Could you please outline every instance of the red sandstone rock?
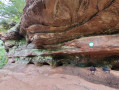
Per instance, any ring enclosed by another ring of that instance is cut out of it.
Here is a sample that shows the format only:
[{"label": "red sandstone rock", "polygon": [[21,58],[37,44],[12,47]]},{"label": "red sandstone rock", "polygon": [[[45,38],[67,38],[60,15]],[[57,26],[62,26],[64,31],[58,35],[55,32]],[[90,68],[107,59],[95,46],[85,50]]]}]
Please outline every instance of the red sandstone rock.
[{"label": "red sandstone rock", "polygon": [[[43,54],[43,56],[47,56],[49,55],[53,56],[58,55],[70,55],[77,56],[82,55],[87,56],[85,55],[90,55],[90,58],[94,58],[92,59],[96,58],[97,59],[106,57],[115,55],[119,55],[119,35],[106,35],[104,36],[100,36],[86,37],[78,39],[76,39],[72,41],[70,41],[64,44],[65,45],[61,47],[63,48],[59,51],[51,52],[47,52]],[[89,44],[91,42],[95,43],[94,44],[94,47],[90,47]]]},{"label": "red sandstone rock", "polygon": [[21,28],[20,33],[24,35],[27,35],[29,41],[34,43],[38,47],[46,45],[56,44],[59,43],[64,42],[78,38],[83,35],[96,34],[101,34],[106,32],[110,30],[111,33],[116,32],[114,31],[118,32],[119,26],[119,0],[74,0],[29,0],[27,2],[26,8],[25,6],[24,12],[21,18]]},{"label": "red sandstone rock", "polygon": [[[119,0],[26,0],[27,3],[25,8],[24,9],[22,17],[21,15],[20,31],[19,28],[16,28],[7,32],[4,36],[5,40],[5,45],[8,46],[10,51],[10,48],[9,46],[14,46],[10,44],[7,44],[7,40],[17,40],[22,39],[21,35],[25,37],[27,41],[28,45],[30,42],[30,45],[26,46],[30,49],[35,47],[36,48],[55,49],[58,51],[44,53],[43,55],[51,55],[55,56],[60,55],[69,55],[69,56],[73,55],[73,56],[77,55],[86,57],[86,55],[87,55],[91,56],[87,59],[91,59],[92,57],[97,59],[115,55],[119,55],[119,36],[117,33],[119,32]],[[11,54],[9,50],[8,55],[10,57],[33,57],[37,56],[36,53],[28,52],[30,51],[24,52],[24,48],[19,48],[23,51],[15,51],[17,52],[13,54]],[[92,48],[88,47],[89,42],[94,42],[95,46]],[[96,35],[100,35],[102,34],[104,36],[99,36],[91,37],[89,36]],[[110,35],[108,36],[103,34],[116,34],[118,35]],[[85,37],[88,36],[90,37]]]}]

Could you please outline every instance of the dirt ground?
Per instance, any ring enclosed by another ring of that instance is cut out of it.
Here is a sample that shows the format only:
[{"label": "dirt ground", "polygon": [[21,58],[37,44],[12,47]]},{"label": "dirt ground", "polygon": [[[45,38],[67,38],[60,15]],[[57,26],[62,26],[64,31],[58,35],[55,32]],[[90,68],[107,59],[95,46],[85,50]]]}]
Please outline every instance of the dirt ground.
[{"label": "dirt ground", "polygon": [[[0,70],[0,90],[119,90],[101,84],[97,84],[94,80],[95,83],[90,83],[92,82],[86,81],[90,78],[86,79],[88,78],[84,78],[87,77],[91,77],[96,78],[98,76],[103,77],[103,79],[107,77],[106,76],[104,77],[96,74],[99,74],[100,70],[99,71],[94,74],[96,75],[90,75],[90,73],[88,69],[89,68],[81,68],[66,66],[68,67],[63,67],[53,68],[49,66],[44,66],[40,67],[33,65],[29,65],[23,68],[24,67],[22,67],[16,70],[15,69],[7,70],[9,69],[4,69]],[[89,76],[86,75],[85,73],[87,73],[89,74]],[[104,75],[109,75],[105,73]],[[85,75],[86,76],[84,77],[84,73]]]},{"label": "dirt ground", "polygon": [[67,73],[66,74],[78,76],[82,78],[87,81],[98,84],[100,84],[111,87],[116,88],[119,90],[119,71],[117,71],[111,70],[110,74],[109,72],[103,72],[101,68],[96,68],[97,70],[94,75],[92,75],[89,69],[90,68],[85,68],[73,67],[69,66],[67,67],[62,67],[64,71],[65,70],[63,73]]}]

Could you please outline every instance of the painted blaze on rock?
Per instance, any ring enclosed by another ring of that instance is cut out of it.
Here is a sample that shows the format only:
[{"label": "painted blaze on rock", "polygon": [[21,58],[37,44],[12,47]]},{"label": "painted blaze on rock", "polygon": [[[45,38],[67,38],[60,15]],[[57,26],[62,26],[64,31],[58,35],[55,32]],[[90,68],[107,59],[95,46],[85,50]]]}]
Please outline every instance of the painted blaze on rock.
[{"label": "painted blaze on rock", "polygon": [[94,45],[93,41],[92,43],[91,41],[89,44],[90,47],[93,47]]}]

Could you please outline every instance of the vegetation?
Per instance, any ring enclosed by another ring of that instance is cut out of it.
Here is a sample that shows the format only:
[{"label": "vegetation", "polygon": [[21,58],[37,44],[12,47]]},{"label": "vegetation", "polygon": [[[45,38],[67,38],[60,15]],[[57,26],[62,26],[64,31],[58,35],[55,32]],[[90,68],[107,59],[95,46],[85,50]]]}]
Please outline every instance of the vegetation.
[{"label": "vegetation", "polygon": [[8,4],[5,4],[0,1],[0,12],[1,10],[0,15],[2,19],[5,18],[12,20],[19,21],[20,19],[20,14],[22,14],[24,6],[25,6],[25,0],[10,0]]},{"label": "vegetation", "polygon": [[0,1],[0,24],[3,28],[1,29],[6,29],[4,30],[11,28],[9,25],[14,22],[19,22],[20,20],[20,15],[22,14],[24,6],[25,6],[25,0],[11,0],[7,3],[9,4],[6,4]]},{"label": "vegetation", "polygon": [[7,62],[7,58],[5,54],[6,54],[5,51],[3,44],[2,40],[1,42],[0,40],[0,68],[4,68],[3,67]]},{"label": "vegetation", "polygon": [[[0,32],[7,32],[5,31],[16,25],[20,20],[20,15],[22,14],[24,6],[25,6],[25,0],[9,0],[7,3],[7,4],[1,1],[0,2]],[[1,68],[7,63],[7,59],[5,51],[3,44],[3,43],[4,42],[0,41],[0,68]],[[24,43],[23,41],[22,43]]]}]

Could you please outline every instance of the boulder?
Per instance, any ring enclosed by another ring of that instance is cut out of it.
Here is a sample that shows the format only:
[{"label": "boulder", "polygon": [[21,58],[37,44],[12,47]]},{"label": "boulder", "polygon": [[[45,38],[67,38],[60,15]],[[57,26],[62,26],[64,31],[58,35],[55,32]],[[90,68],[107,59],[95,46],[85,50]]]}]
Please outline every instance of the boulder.
[{"label": "boulder", "polygon": [[82,36],[92,35],[105,34],[115,33],[119,32],[119,1],[117,0],[72,0],[27,0],[27,4],[25,8],[24,9],[23,15],[21,17],[21,26],[20,33],[23,35],[27,36],[29,42],[33,42],[37,47],[43,47],[44,45],[48,45],[66,42],[74,39],[79,38]]},{"label": "boulder", "polygon": [[8,40],[21,40],[22,39],[22,35],[19,34],[20,24],[19,23],[17,24],[9,30],[3,35],[3,41]]}]

